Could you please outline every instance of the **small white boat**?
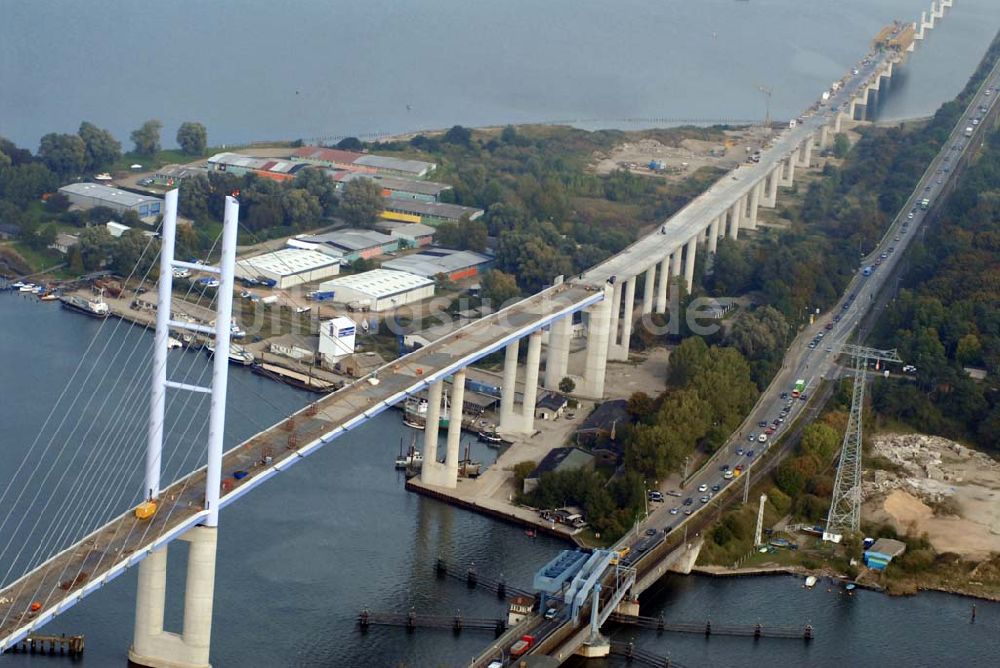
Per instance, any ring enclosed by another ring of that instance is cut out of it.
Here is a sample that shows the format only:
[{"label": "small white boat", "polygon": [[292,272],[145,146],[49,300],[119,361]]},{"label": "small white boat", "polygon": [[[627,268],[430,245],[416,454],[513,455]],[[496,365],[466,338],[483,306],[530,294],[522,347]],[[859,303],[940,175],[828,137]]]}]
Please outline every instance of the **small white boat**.
[{"label": "small white boat", "polygon": [[38,287],[31,283],[24,283],[18,287],[19,292],[32,292]]},{"label": "small white boat", "polygon": [[9,285],[10,290],[11,289],[19,289],[21,288],[26,284],[21,281],[17,281]]},{"label": "small white boat", "polygon": [[[230,363],[246,366],[252,365],[255,360],[255,355],[238,344],[230,343],[229,359]],[[208,355],[213,356],[215,352],[215,341],[213,340],[208,342],[205,346]]]},{"label": "small white boat", "polygon": [[94,176],[94,179],[100,181],[108,181],[112,180],[112,176],[106,172],[105,173],[101,173]]},{"label": "small white boat", "polygon": [[167,346],[168,350],[177,349],[183,347],[183,342],[173,337],[168,337]]},{"label": "small white boat", "polygon": [[805,587],[810,588],[814,587],[817,582],[817,578],[812,575],[805,577]]},{"label": "small white boat", "polygon": [[402,447],[402,438],[400,444],[400,454],[395,460],[395,469],[406,469],[411,467],[418,468],[422,466],[423,460],[422,452],[416,448],[416,438],[414,437],[413,441],[407,451],[404,453]]}]

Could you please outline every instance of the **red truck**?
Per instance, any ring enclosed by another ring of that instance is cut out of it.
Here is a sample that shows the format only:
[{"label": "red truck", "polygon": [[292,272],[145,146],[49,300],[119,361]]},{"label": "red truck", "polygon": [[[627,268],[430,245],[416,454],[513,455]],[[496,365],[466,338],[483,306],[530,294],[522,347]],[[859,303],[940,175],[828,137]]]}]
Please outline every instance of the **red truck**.
[{"label": "red truck", "polygon": [[514,657],[518,657],[523,655],[532,647],[535,642],[535,637],[531,635],[524,635],[510,647],[510,656]]}]

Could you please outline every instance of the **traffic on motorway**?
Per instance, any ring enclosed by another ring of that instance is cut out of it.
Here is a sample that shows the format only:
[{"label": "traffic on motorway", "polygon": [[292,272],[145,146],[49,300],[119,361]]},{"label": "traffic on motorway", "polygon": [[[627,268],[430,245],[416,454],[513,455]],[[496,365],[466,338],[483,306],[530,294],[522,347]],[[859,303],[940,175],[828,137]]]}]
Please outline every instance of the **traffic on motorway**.
[{"label": "traffic on motorway", "polygon": [[[726,487],[739,482],[802,410],[812,392],[822,380],[838,378],[840,348],[849,338],[869,308],[906,247],[912,241],[946,184],[957,161],[977,138],[975,133],[1000,94],[1000,79],[995,78],[997,67],[979,90],[939,153],[927,169],[904,207],[875,248],[862,258],[858,272],[837,304],[805,329],[790,347],[782,370],[764,393],[740,430],[679,489],[648,491],[649,510],[646,519],[618,544],[618,549],[628,548],[622,562],[633,563],[714,500]],[[915,366],[906,364],[899,370],[907,374],[919,373]]]}]

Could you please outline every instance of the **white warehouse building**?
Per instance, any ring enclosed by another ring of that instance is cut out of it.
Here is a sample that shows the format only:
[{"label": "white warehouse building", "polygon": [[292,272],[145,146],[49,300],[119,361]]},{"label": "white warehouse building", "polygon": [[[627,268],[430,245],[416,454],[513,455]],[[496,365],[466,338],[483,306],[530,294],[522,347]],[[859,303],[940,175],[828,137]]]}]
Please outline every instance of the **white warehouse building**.
[{"label": "white warehouse building", "polygon": [[433,280],[405,272],[382,269],[377,269],[358,274],[340,277],[322,283],[318,290],[322,292],[333,292],[333,301],[349,305],[354,305],[374,311],[384,311],[433,297],[435,285]]},{"label": "white warehouse building", "polygon": [[340,273],[340,259],[317,251],[294,248],[283,248],[278,250],[247,258],[238,258],[236,262],[236,276],[243,278],[255,278],[262,277],[275,280],[279,289],[285,289],[305,283],[323,280]]}]

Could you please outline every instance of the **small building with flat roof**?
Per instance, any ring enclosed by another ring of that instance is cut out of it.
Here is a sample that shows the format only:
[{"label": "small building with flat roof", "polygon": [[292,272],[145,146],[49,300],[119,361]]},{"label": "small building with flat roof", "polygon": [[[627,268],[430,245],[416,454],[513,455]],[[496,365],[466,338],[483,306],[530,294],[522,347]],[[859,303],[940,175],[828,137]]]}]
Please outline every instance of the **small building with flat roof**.
[{"label": "small building with flat roof", "polygon": [[155,185],[168,188],[175,186],[181,181],[199,175],[207,174],[207,169],[200,167],[194,167],[187,165],[170,164],[159,168],[151,177]]},{"label": "small building with flat roof", "polygon": [[384,200],[381,217],[388,220],[398,220],[404,222],[422,223],[433,226],[446,222],[459,222],[466,216],[471,220],[476,220],[484,214],[484,210],[455,204],[436,202],[424,202],[390,197]]},{"label": "small building with flat roof", "polygon": [[53,243],[48,246],[48,248],[53,249],[63,254],[68,254],[71,248],[77,245],[80,240],[78,235],[63,233],[58,233]]},{"label": "small building with flat roof", "polygon": [[435,286],[433,281],[410,273],[385,269],[377,269],[357,274],[339,277],[322,283],[318,289],[323,292],[333,292],[333,301],[358,308],[374,311],[384,311],[433,297]]},{"label": "small building with flat roof", "polygon": [[558,447],[552,449],[537,465],[535,469],[525,478],[523,488],[524,493],[529,493],[535,489],[542,475],[549,472],[564,471],[570,471],[593,466],[595,456],[577,447]]},{"label": "small building with flat roof", "polygon": [[269,340],[269,348],[271,353],[308,363],[314,363],[319,347],[319,337],[289,333]]},{"label": "small building with flat roof", "polygon": [[535,417],[545,420],[554,420],[561,416],[568,404],[568,402],[565,396],[551,392],[547,392],[540,398],[536,401],[535,412]]},{"label": "small building with flat roof", "polygon": [[477,276],[489,269],[493,263],[493,258],[476,252],[430,247],[419,252],[392,259],[381,264],[384,268],[405,271],[428,278],[437,278],[443,276],[450,281],[456,281]]},{"label": "small building with flat roof", "polygon": [[251,257],[236,259],[236,276],[243,278],[254,278],[262,277],[275,280],[279,289],[285,289],[305,283],[323,280],[339,274],[341,259],[317,251],[297,248],[284,248]]},{"label": "small building with flat roof", "polygon": [[381,220],[375,225],[378,230],[400,240],[400,248],[407,246],[417,248],[432,244],[435,228],[419,223],[406,223],[397,221]]},{"label": "small building with flat roof", "polygon": [[133,211],[142,219],[153,218],[161,213],[163,200],[154,196],[136,194],[125,190],[97,183],[73,183],[59,188],[58,191],[66,196],[72,205],[82,209],[90,209],[100,206],[108,208],[120,213],[127,211]]},{"label": "small building with flat roof", "polygon": [[887,538],[879,538],[865,551],[863,556],[865,565],[874,570],[884,570],[891,563],[892,559],[901,555],[906,551],[906,544],[899,540]]},{"label": "small building with flat roof", "polygon": [[287,241],[286,244],[291,247],[315,250],[331,256],[340,258],[345,262],[353,262],[359,259],[372,259],[398,250],[400,239],[395,237],[372,230],[348,228],[316,235],[301,235]]}]

